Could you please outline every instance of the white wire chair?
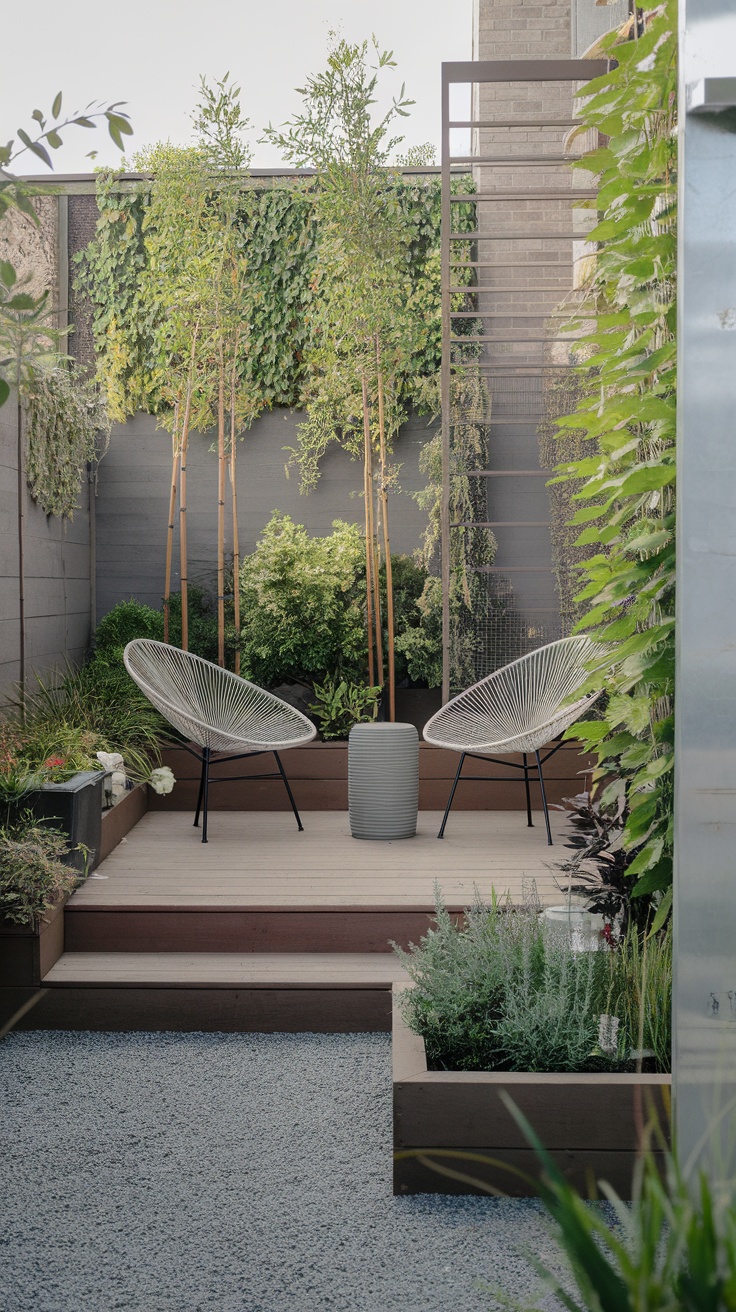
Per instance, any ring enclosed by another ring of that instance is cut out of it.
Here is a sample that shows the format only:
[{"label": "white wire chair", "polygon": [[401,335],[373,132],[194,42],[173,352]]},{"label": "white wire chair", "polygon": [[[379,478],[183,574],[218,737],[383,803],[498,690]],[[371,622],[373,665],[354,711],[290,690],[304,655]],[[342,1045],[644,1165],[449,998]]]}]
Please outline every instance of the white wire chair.
[{"label": "white wire chair", "polygon": [[[524,772],[528,825],[532,826],[530,777],[535,768],[538,777],[549,846],[552,840],[542,766],[562,745],[560,740],[541,760],[539,748],[556,739],[601,696],[602,688],[571,700],[590,677],[589,661],[602,651],[586,636],[572,636],[539,648],[491,674],[445,704],[425,725],[423,735],[426,742],[462,753],[438,836],[442,838],[466,757],[509,765]],[[523,764],[496,759],[521,752]],[[463,779],[486,779],[490,777],[464,775]],[[536,766],[527,760],[530,753],[535,755]],[[521,780],[519,776],[505,776],[504,780]]]},{"label": "white wire chair", "polygon": [[282,779],[299,829],[304,830],[278,751],[305,744],[316,736],[316,728],[302,713],[279,698],[229,671],[190,653],[152,639],[138,639],[129,643],[124,650],[124,662],[129,674],[162,715],[187,739],[202,750],[186,747],[201,763],[201,777],[194,827],[198,826],[202,811],[202,842],[207,843],[209,784],[243,777],[237,776],[210,778],[211,753],[231,752],[236,748],[236,754],[218,757],[218,764],[273,752],[279,772],[247,776],[250,779]]}]

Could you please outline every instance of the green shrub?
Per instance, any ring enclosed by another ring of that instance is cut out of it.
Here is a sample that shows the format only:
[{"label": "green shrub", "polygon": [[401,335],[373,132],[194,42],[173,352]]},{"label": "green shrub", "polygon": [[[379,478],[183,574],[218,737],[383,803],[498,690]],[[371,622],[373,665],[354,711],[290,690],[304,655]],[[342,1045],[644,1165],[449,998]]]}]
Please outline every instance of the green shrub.
[{"label": "green shrub", "polygon": [[[409,671],[407,657],[398,640],[419,628],[421,621],[421,614],[418,605],[428,578],[427,570],[407,555],[396,554],[391,556],[394,600],[395,670],[397,684],[412,676]],[[379,569],[379,584],[384,625],[383,640],[385,653],[388,647],[388,633],[385,625],[386,607],[386,567],[384,562]]]},{"label": "green shrub", "polygon": [[293,523],[289,516],[273,514],[254,552],[244,560],[241,571],[241,595],[243,675],[268,688],[284,681],[311,681],[332,672],[341,677],[363,676],[367,659],[366,637],[361,588],[364,552],[362,535],[357,527],[336,520],[328,537],[310,537],[302,526]]},{"label": "green shrub", "polygon": [[[608,1206],[605,1211],[572,1188],[534,1130],[504,1091],[500,1095],[536,1154],[542,1167],[537,1190],[553,1224],[552,1236],[567,1261],[561,1275],[558,1265],[532,1259],[543,1284],[541,1307],[559,1306],[574,1312],[730,1312],[736,1308],[736,1197],[733,1180],[687,1178],[667,1146],[664,1135],[655,1122],[646,1129],[645,1149],[634,1169],[631,1202],[622,1200],[608,1184],[601,1185]],[[522,1304],[502,1294],[503,1306],[528,1311],[533,1306],[526,1298]]]},{"label": "green shrub", "polygon": [[418,614],[418,623],[414,626],[405,628],[396,638],[396,650],[405,660],[408,674],[411,680],[418,683],[426,683],[429,688],[440,687],[442,682],[442,582],[436,577],[427,577],[420,595],[415,603]]},{"label": "green shrub", "polygon": [[71,892],[81,882],[77,873],[62,861],[69,851],[68,841],[65,835],[38,822],[30,811],[0,826],[0,916],[17,924],[37,927],[43,916],[61,897]]},{"label": "green shrub", "polygon": [[346,739],[354,724],[376,721],[381,693],[381,687],[370,687],[328,677],[322,686],[315,683],[314,690],[317,700],[309,708],[318,726],[323,740]]},{"label": "green shrub", "polygon": [[25,721],[12,726],[15,736],[14,759],[34,771],[55,757],[68,757],[67,772],[55,777],[69,777],[79,769],[99,768],[96,751],[118,752],[123,755],[126,768],[133,778],[147,778],[152,763],[159,760],[159,740],[173,733],[163,718],[128,675],[122,662],[121,648],[101,653],[79,669],[69,669],[47,682],[37,676],[36,687],[29,690],[25,700]]},{"label": "green shrub", "polygon": [[[188,611],[188,650],[199,657],[218,664],[218,627],[215,597],[199,585],[190,584],[187,591]],[[233,669],[235,651],[238,644],[233,622],[233,606],[229,596],[226,600],[225,649],[225,663],[228,668]],[[172,593],[170,599],[170,624],[169,639],[172,645],[180,647],[182,634],[181,619],[181,593]]]},{"label": "green shrub", "polygon": [[[403,997],[404,1014],[410,1027],[424,1039],[430,1067],[462,1070],[575,1071],[631,1068],[642,1049],[650,1053],[646,1064],[664,1072],[670,1068],[671,938],[666,934],[643,940],[635,929],[600,951],[575,951],[570,935],[542,921],[535,901],[520,909],[493,901],[489,907],[478,902],[458,924],[436,896],[436,926],[409,952],[396,949],[414,985]],[[617,1021],[617,1040],[612,1050],[598,1046],[603,1016]]]},{"label": "green shrub", "polygon": [[120,602],[100,620],[94,635],[94,653],[109,653],[125,647],[129,642],[139,638],[146,638],[163,641],[163,614],[131,598]]}]

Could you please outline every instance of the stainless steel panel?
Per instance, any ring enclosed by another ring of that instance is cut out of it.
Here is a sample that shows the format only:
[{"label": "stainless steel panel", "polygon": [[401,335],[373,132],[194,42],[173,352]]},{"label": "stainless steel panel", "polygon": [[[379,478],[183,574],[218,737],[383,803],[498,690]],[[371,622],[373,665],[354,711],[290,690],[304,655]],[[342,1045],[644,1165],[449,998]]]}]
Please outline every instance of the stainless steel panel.
[{"label": "stainless steel panel", "polygon": [[[675,926],[676,935],[674,1092],[677,1139],[682,1164],[702,1161],[714,1172],[736,1167],[734,1097],[736,1093],[736,591],[736,190],[736,135],[733,113],[704,113],[701,103],[697,113],[681,113],[679,176],[679,405],[677,727],[676,733]],[[732,0],[681,0],[679,106],[687,104],[687,88],[707,78],[728,78],[736,72],[736,10]]]}]

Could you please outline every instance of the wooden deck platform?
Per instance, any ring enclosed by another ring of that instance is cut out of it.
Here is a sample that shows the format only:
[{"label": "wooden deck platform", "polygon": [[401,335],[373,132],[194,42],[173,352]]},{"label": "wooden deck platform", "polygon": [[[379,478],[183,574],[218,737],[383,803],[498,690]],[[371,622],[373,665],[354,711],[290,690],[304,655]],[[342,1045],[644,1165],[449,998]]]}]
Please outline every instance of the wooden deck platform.
[{"label": "wooden deck platform", "polygon": [[304,812],[304,832],[298,832],[291,813],[219,812],[210,816],[209,841],[205,846],[186,813],[150,811],[73,896],[67,911],[87,909],[206,906],[212,908],[432,908],[434,883],[438,882],[447,905],[462,907],[472,902],[476,887],[483,898],[490,898],[491,891],[520,900],[527,884],[533,880],[544,903],[559,899],[552,863],[560,859],[568,822],[560,812],[551,812],[555,847],[547,847],[542,815],[536,815],[534,828],[528,828],[523,812],[458,812],[451,815],[444,840],[436,839],[442,813],[420,812],[416,838],[389,842],[353,840],[346,811]]},{"label": "wooden deck platform", "polygon": [[489,901],[492,893],[520,902],[534,883],[543,903],[559,901],[554,862],[563,858],[567,819],[553,812],[554,847],[548,848],[541,813],[529,829],[524,813],[490,811],[453,813],[444,840],[437,840],[440,812],[420,812],[417,837],[393,843],[352,840],[346,811],[304,812],[301,834],[289,812],[216,812],[210,818],[210,842],[204,846],[187,813],[151,811],[142,818],[70,900],[64,911],[64,953],[41,980],[46,992],[24,1021],[27,1027],[114,1029],[316,1030],[337,1031],[390,1029],[391,986],[405,975],[389,944],[417,942],[431,925],[436,883],[450,912],[459,916],[477,895]]}]

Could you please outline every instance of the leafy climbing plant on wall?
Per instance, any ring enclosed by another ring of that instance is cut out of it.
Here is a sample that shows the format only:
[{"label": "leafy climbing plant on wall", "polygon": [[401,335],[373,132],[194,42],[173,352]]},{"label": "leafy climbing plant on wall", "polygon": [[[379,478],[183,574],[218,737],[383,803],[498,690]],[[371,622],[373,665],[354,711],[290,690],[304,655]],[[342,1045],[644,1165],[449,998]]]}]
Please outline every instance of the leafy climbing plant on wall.
[{"label": "leafy climbing plant on wall", "polygon": [[32,382],[23,387],[26,441],[26,478],[31,495],[46,514],[73,519],[87,463],[95,461],[111,430],[104,404],[94,384],[81,378],[74,369],[59,363],[54,369],[36,372]]},{"label": "leafy climbing plant on wall", "polygon": [[577,626],[609,646],[611,667],[607,682],[608,699],[601,718],[575,727],[575,733],[596,753],[599,778],[614,774],[626,783],[627,811],[624,844],[634,855],[628,872],[636,878],[634,894],[660,894],[657,923],[663,923],[671,905],[675,554],[674,533],[676,386],[675,316],[676,272],[676,8],[673,0],[648,15],[643,34],[635,41],[623,41],[615,32],[600,43],[618,61],[615,70],[589,84],[580,111],[585,124],[600,131],[606,144],[581,158],[580,166],[599,175],[598,224],[588,236],[600,246],[584,297],[584,310],[596,316],[580,366],[581,398],[574,412],[558,422],[563,434],[574,431],[590,444],[590,455],[560,467],[561,480],[584,480],[573,494],[580,544],[593,550],[581,568],[585,586],[578,595],[586,610]]}]

